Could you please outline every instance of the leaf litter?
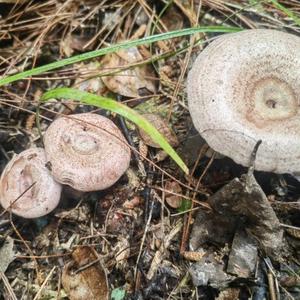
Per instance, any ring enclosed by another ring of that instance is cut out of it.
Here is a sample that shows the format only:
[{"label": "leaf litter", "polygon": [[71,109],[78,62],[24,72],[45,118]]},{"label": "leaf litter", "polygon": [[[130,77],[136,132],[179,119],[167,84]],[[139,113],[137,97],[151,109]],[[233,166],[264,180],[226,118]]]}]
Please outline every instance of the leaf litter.
[{"label": "leaf litter", "polygon": [[[299,183],[290,177],[256,172],[251,175],[228,159],[205,155],[208,146],[194,133],[185,99],[185,80],[178,82],[186,66],[186,48],[190,41],[189,37],[178,37],[146,46],[136,46],[108,54],[102,58],[37,75],[30,80],[22,80],[2,87],[0,97],[0,167],[1,171],[12,156],[34,145],[40,146],[42,142],[34,121],[40,94],[49,89],[66,86],[118,99],[141,113],[159,115],[164,121],[163,127],[173,128],[170,140],[190,167],[191,175],[185,176],[167,157],[160,158],[160,150],[146,143],[136,128],[127,124],[122,129],[132,146],[143,154],[135,156],[127,173],[119,182],[107,191],[80,194],[65,190],[61,204],[52,215],[36,220],[26,220],[0,212],[1,299],[79,299],[84,291],[86,299],[229,299],[247,299],[251,296],[290,299],[299,297]],[[192,1],[150,1],[138,1],[134,3],[115,1],[68,1],[64,4],[48,0],[42,3],[31,1],[0,1],[1,52],[0,75],[12,74],[64,58],[128,40],[194,26],[199,8],[200,14],[198,23],[202,26],[234,26],[242,28],[272,28],[298,34],[299,4],[295,1]],[[39,114],[42,133],[59,114],[92,111],[109,116],[117,125],[121,124],[119,117],[93,106],[70,101],[41,104]],[[204,41],[215,37],[216,33],[207,33],[196,36]],[[191,60],[204,46],[196,43],[191,53]],[[151,62],[153,57],[160,58]]]}]

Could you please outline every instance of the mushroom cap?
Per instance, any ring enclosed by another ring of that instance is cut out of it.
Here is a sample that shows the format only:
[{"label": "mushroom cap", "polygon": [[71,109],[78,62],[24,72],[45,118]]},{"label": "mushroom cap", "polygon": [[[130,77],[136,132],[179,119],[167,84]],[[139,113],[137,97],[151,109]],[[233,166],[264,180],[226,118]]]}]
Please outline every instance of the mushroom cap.
[{"label": "mushroom cap", "polygon": [[61,193],[62,186],[54,180],[46,166],[46,157],[44,149],[40,148],[33,148],[24,151],[17,155],[8,163],[1,176],[0,183],[0,202],[4,209],[11,209],[12,213],[27,218],[35,218],[40,217],[49,213],[56,208],[59,202]]},{"label": "mushroom cap", "polygon": [[237,33],[227,34],[217,39],[204,49],[197,58],[188,76],[187,86],[189,109],[196,129],[213,149],[231,158],[236,162],[245,166],[249,165],[251,153],[258,140],[263,140],[257,152],[255,164],[256,170],[269,171],[279,173],[295,173],[300,171],[300,112],[299,108],[300,98],[300,38],[293,35],[273,30],[248,30]]},{"label": "mushroom cap", "polygon": [[109,119],[100,115],[91,113],[84,113],[60,117],[51,124],[44,135],[44,142],[47,159],[50,162],[52,175],[59,182],[70,186],[79,191],[90,191],[101,190],[109,187],[114,184],[129,167],[130,159],[130,149],[123,135],[116,125]]}]

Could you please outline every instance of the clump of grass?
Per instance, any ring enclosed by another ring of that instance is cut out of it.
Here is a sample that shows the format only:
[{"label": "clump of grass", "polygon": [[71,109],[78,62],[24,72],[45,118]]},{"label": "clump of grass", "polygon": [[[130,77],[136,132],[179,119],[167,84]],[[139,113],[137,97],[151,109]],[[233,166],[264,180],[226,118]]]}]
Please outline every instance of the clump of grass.
[{"label": "clump of grass", "polygon": [[[180,168],[188,175],[188,168],[176,152],[166,140],[158,131],[158,130],[143,117],[132,109],[111,99],[94,95],[89,93],[80,91],[75,89],[65,88],[60,88],[58,89],[50,90],[43,95],[42,100],[45,101],[54,98],[66,98],[80,101],[82,103],[96,106],[117,113],[131,121],[144,130],[169,156],[173,158]],[[221,26],[209,26],[207,27],[201,27],[189,28],[165,33],[154,35],[131,41],[127,41],[98,50],[92,51],[65,59],[16,74],[11,76],[5,77],[0,80],[0,86],[10,83],[62,67],[72,64],[90,59],[120,50],[141,45],[148,44],[177,37],[189,35],[200,32],[235,32],[241,30],[240,28]]]}]

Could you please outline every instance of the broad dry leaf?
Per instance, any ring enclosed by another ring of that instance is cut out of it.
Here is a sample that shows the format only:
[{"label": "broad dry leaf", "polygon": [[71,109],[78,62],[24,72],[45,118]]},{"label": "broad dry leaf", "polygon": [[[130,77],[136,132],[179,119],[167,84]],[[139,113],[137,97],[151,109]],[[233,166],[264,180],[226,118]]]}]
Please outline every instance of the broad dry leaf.
[{"label": "broad dry leaf", "polygon": [[97,300],[102,300],[109,299],[109,289],[105,272],[99,261],[99,259],[94,249],[87,246],[82,246],[84,247],[77,248],[72,254],[73,261],[70,262],[64,266],[62,277],[62,283],[65,290],[71,300],[86,300],[90,299]]},{"label": "broad dry leaf", "polygon": [[[141,65],[139,66],[130,68],[123,71],[119,72],[115,75],[103,76],[102,79],[107,88],[116,93],[128,97],[138,97],[144,94],[156,93],[156,88],[154,80],[154,73],[149,65]],[[139,52],[137,48],[130,48],[128,49],[118,51],[118,52],[106,55],[102,61],[102,67],[105,71],[110,72],[116,71],[122,67],[138,63],[143,61],[143,57]]]},{"label": "broad dry leaf", "polygon": [[171,31],[178,30],[183,28],[183,22],[184,24],[183,15],[180,13],[179,13],[175,7],[176,6],[171,6],[166,12],[163,16],[162,19],[163,24],[167,27],[169,31]]},{"label": "broad dry leaf", "polygon": [[[178,141],[177,137],[170,127],[169,126],[166,120],[163,119],[163,118],[156,114],[144,114],[143,117],[144,117],[161,133],[168,142],[170,145],[174,147],[178,145]],[[151,137],[147,134],[141,129],[139,129],[139,133],[140,133],[142,139],[146,145],[156,148],[160,148],[160,146],[156,143],[152,141]]]},{"label": "broad dry leaf", "polygon": [[177,194],[182,194],[182,189],[180,185],[175,181],[168,181],[165,186],[165,189],[168,191],[173,192],[171,193],[166,192],[166,193],[165,197],[167,204],[173,208],[178,208],[181,206],[182,202],[182,197]]},{"label": "broad dry leaf", "polygon": [[94,61],[90,63],[80,63],[75,65],[77,71],[81,73],[83,75],[77,77],[73,86],[74,87],[80,89],[78,90],[89,92],[98,95],[103,95],[106,88],[102,80],[98,75],[102,71],[101,67],[99,63]]}]

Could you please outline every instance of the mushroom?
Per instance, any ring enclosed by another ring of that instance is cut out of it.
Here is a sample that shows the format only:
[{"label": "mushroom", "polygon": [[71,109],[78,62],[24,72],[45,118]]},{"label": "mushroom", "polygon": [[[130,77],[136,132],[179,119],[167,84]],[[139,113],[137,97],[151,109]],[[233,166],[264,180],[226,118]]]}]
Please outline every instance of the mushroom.
[{"label": "mushroom", "polygon": [[44,142],[47,159],[50,165],[52,175],[58,182],[68,185],[77,190],[82,191],[90,191],[101,190],[109,187],[114,184],[129,167],[130,159],[130,149],[123,135],[116,125],[109,119],[103,116],[92,113],[84,113],[64,116],[57,119],[50,125],[45,134],[44,138]]},{"label": "mushroom", "polygon": [[8,163],[1,176],[0,183],[0,202],[4,209],[10,210],[15,214],[27,218],[35,218],[43,216],[49,213],[58,205],[60,198],[62,186],[54,180],[46,166],[46,158],[44,149],[40,148],[33,148],[24,151],[17,155]]},{"label": "mushroom", "polygon": [[258,140],[263,140],[258,150],[255,165],[256,170],[268,171],[279,173],[294,173],[300,172],[300,38],[294,35],[273,30],[257,29],[224,35],[213,42],[200,53],[193,66],[188,76],[187,88],[189,108],[195,127],[211,147],[218,152],[231,158],[237,163],[248,167],[251,153]]}]

